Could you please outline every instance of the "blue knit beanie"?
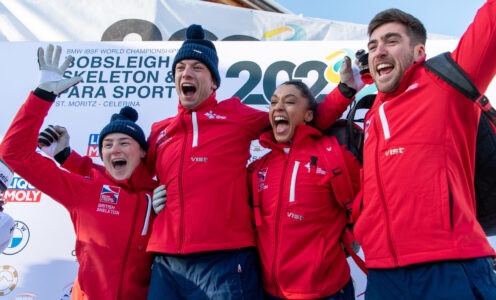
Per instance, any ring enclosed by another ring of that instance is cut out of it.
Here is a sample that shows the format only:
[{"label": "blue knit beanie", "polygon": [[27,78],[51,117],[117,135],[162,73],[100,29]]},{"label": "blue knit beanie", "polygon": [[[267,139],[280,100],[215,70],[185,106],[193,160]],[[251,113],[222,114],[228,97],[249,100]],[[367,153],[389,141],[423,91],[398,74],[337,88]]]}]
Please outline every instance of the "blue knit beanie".
[{"label": "blue knit beanie", "polygon": [[102,145],[104,137],[109,134],[114,133],[122,133],[130,136],[137,141],[143,150],[147,150],[148,146],[143,130],[135,123],[138,119],[138,115],[137,111],[133,107],[125,106],[120,110],[119,114],[116,113],[112,115],[110,123],[105,126],[100,133],[98,142],[100,157],[101,155]]},{"label": "blue knit beanie", "polygon": [[186,39],[177,53],[172,64],[172,69],[175,79],[175,68],[177,63],[185,59],[195,59],[205,64],[210,71],[218,87],[220,86],[221,80],[218,69],[218,58],[215,46],[210,40],[206,40],[204,31],[201,25],[192,24],[188,28],[186,34]]}]

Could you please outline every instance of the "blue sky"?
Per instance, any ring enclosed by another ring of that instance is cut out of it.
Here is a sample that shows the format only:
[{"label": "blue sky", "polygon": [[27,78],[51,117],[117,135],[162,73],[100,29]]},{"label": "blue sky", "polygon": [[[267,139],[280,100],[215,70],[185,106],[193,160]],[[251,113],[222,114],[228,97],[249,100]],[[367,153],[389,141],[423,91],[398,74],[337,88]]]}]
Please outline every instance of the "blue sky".
[{"label": "blue sky", "polygon": [[415,16],[421,20],[429,33],[447,35],[455,37],[460,37],[473,19],[477,10],[486,0],[373,0],[276,0],[274,1],[296,14],[301,14],[306,17],[310,17],[364,24],[368,24],[371,18],[378,12],[385,9],[394,7],[405,11]]}]

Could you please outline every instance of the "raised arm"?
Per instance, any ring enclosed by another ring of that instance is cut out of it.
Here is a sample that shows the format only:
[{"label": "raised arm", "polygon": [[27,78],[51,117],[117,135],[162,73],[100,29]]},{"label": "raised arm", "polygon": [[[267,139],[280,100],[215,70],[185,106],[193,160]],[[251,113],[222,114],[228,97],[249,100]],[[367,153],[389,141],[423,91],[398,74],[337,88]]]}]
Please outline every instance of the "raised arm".
[{"label": "raised arm", "polygon": [[41,47],[38,51],[38,58],[41,76],[40,84],[36,90],[32,92],[26,101],[19,110],[0,145],[0,158],[16,173],[48,195],[55,199],[68,199],[75,202],[74,197],[68,197],[60,187],[64,185],[71,186],[71,176],[66,172],[59,169],[53,161],[49,160],[36,152],[38,132],[49,110],[57,95],[81,81],[81,77],[65,78],[62,76],[73,58],[69,55],[59,67],[61,48],[48,45],[46,53]]},{"label": "raised arm", "polygon": [[325,129],[329,127],[345,112],[347,108],[352,102],[356,93],[365,85],[360,78],[360,75],[358,69],[354,72],[351,60],[348,56],[345,56],[343,63],[340,69],[340,82],[337,87],[333,89],[317,107],[317,112],[315,122],[316,126],[321,129]]}]

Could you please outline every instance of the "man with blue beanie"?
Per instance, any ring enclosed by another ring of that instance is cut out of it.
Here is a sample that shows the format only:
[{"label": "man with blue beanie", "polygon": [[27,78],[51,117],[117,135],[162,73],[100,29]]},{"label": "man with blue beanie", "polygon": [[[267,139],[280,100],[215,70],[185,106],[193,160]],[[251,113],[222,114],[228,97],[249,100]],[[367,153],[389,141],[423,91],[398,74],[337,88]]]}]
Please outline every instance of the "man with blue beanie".
[{"label": "man with blue beanie", "polygon": [[[167,205],[158,215],[159,220],[154,222],[152,234],[147,250],[157,253],[152,270],[152,278],[148,299],[262,299],[262,289],[258,268],[258,258],[255,246],[251,209],[249,205],[245,166],[249,156],[250,141],[256,139],[268,121],[266,113],[244,105],[236,98],[221,101],[217,101],[215,92],[221,81],[218,69],[218,59],[216,49],[212,42],[204,39],[204,31],[200,25],[191,25],[187,30],[187,38],[177,53],[172,65],[176,88],[179,98],[178,115],[153,124],[150,137],[149,163],[163,185],[154,194],[167,193]],[[155,200],[154,207],[162,205]]]}]

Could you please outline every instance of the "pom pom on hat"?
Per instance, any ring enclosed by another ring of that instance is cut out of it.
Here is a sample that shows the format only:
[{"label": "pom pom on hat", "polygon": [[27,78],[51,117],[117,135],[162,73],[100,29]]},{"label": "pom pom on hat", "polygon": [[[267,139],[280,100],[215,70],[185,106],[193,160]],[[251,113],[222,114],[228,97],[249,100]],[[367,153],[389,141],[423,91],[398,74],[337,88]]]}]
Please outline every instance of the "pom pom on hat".
[{"label": "pom pom on hat", "polygon": [[119,114],[114,114],[111,119],[111,121],[117,120],[120,119],[126,120],[127,119],[133,122],[136,122],[138,118],[138,114],[136,110],[131,107],[127,106],[126,106],[122,108]]},{"label": "pom pom on hat", "polygon": [[185,59],[194,59],[199,61],[206,65],[218,87],[221,80],[218,69],[218,58],[215,46],[210,40],[206,40],[204,31],[201,25],[194,24],[189,26],[186,32],[186,39],[177,53],[174,59],[172,66],[173,75],[175,79],[175,68],[177,63]]},{"label": "pom pom on hat", "polygon": [[138,119],[138,113],[134,108],[127,106],[123,107],[120,111],[121,112],[113,114],[111,118],[110,123],[105,126],[100,133],[98,143],[100,156],[101,155],[102,145],[104,137],[109,134],[114,133],[122,133],[130,136],[139,143],[142,149],[146,151],[148,147],[144,133],[140,126],[135,123]]},{"label": "pom pom on hat", "polygon": [[204,31],[200,25],[192,24],[194,25],[189,26],[186,33],[187,39],[203,39],[205,38],[205,34]]}]

